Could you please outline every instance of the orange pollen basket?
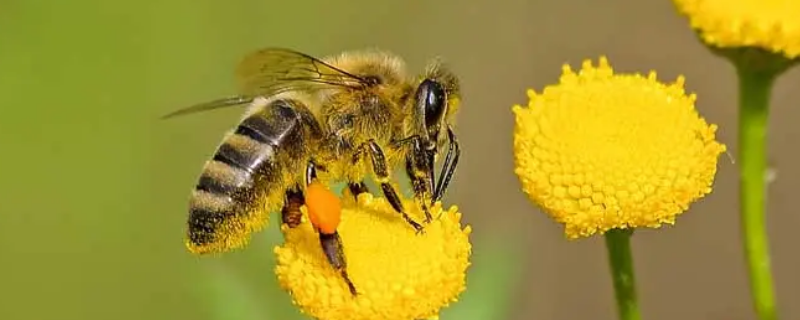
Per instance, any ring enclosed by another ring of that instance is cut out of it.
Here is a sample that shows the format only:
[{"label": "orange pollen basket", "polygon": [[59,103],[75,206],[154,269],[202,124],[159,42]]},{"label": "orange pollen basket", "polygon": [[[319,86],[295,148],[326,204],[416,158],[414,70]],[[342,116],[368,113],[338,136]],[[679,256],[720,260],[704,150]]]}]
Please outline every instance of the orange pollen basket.
[{"label": "orange pollen basket", "polygon": [[331,234],[335,233],[341,219],[341,213],[342,209],[340,199],[334,193],[318,182],[312,182],[307,188],[305,197],[308,214],[311,224],[322,233],[327,234]]}]

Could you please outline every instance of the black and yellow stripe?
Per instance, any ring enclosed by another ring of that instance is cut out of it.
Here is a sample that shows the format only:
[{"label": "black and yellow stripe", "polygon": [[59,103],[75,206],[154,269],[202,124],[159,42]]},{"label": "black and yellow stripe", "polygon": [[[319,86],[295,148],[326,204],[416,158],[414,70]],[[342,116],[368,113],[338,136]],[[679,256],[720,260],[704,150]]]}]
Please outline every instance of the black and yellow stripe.
[{"label": "black and yellow stripe", "polygon": [[287,172],[302,177],[304,163],[309,153],[305,147],[319,130],[316,122],[308,122],[307,108],[298,101],[290,100],[275,100],[255,110],[240,122],[237,128],[225,137],[212,158],[204,166],[190,201],[188,224],[188,243],[190,250],[200,253],[224,251],[244,242],[257,227],[247,222],[257,218],[261,208],[254,208],[258,199],[268,199],[277,194],[283,195],[288,187],[286,179]]}]

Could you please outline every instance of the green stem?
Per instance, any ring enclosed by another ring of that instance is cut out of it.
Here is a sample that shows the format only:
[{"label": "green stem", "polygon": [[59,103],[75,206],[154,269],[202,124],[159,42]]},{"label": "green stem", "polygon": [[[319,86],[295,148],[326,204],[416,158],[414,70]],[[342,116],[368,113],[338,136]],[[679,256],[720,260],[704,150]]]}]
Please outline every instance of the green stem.
[{"label": "green stem", "polygon": [[752,299],[760,320],[776,320],[777,316],[774,298],[765,212],[766,184],[766,138],[769,103],[771,89],[778,72],[755,70],[744,64],[737,64],[739,83],[739,138],[741,179],[740,192],[742,227],[745,253],[748,265]]},{"label": "green stem", "polygon": [[631,229],[613,229],[605,232],[605,239],[616,298],[618,307],[619,319],[624,320],[637,320],[641,319],[638,306],[630,240],[633,230]]}]

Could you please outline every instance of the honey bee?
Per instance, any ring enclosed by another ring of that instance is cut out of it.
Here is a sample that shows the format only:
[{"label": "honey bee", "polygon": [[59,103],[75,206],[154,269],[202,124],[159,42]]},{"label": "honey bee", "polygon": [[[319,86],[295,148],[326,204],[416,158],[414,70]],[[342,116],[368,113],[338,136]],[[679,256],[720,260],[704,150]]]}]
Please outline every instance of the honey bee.
[{"label": "honey bee", "polygon": [[[266,48],[247,55],[237,67],[235,73],[242,92],[238,95],[192,106],[169,114],[164,118],[225,107],[249,105],[238,125],[225,136],[211,159],[206,162],[190,198],[187,247],[191,252],[199,254],[224,252],[245,245],[251,234],[264,226],[270,212],[281,210],[282,222],[293,228],[300,223],[305,190],[313,182],[346,182],[353,196],[369,191],[365,183],[366,176],[373,176],[388,202],[418,233],[423,231],[423,225],[409,217],[390,178],[393,169],[404,169],[412,184],[415,202],[426,215],[425,223],[432,220],[429,207],[442,198],[457,167],[460,150],[452,125],[460,103],[460,89],[457,77],[437,60],[430,63],[420,76],[407,76],[403,59],[388,52],[373,50],[348,52],[322,59],[285,48]],[[341,240],[336,231],[326,232],[318,228],[322,248],[330,264],[341,273],[354,295],[356,289],[347,278]],[[447,145],[447,151],[439,176],[435,176],[434,164]]]}]

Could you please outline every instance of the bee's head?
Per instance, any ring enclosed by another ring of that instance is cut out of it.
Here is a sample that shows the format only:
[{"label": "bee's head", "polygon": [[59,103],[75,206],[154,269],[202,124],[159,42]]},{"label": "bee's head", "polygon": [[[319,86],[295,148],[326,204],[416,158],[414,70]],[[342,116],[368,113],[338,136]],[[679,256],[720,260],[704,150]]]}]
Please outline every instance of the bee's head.
[{"label": "bee's head", "polygon": [[417,88],[414,103],[418,124],[423,140],[427,142],[425,147],[430,150],[435,149],[446,142],[447,136],[445,132],[447,128],[454,120],[454,116],[459,107],[460,99],[459,84],[457,79],[454,74],[444,68],[438,63],[434,63],[428,69],[425,76],[419,84]]},{"label": "bee's head", "polygon": [[[419,83],[413,99],[415,130],[415,134],[420,138],[413,154],[417,164],[421,158],[425,165],[425,170],[430,179],[428,184],[433,193],[432,201],[439,201],[446,190],[458,162],[460,151],[452,126],[460,101],[460,90],[458,81],[454,74],[444,68],[438,63],[432,63]],[[446,148],[442,148],[446,143],[449,144],[439,178],[435,179],[434,164],[438,155]],[[437,179],[439,183],[435,184]]]}]

